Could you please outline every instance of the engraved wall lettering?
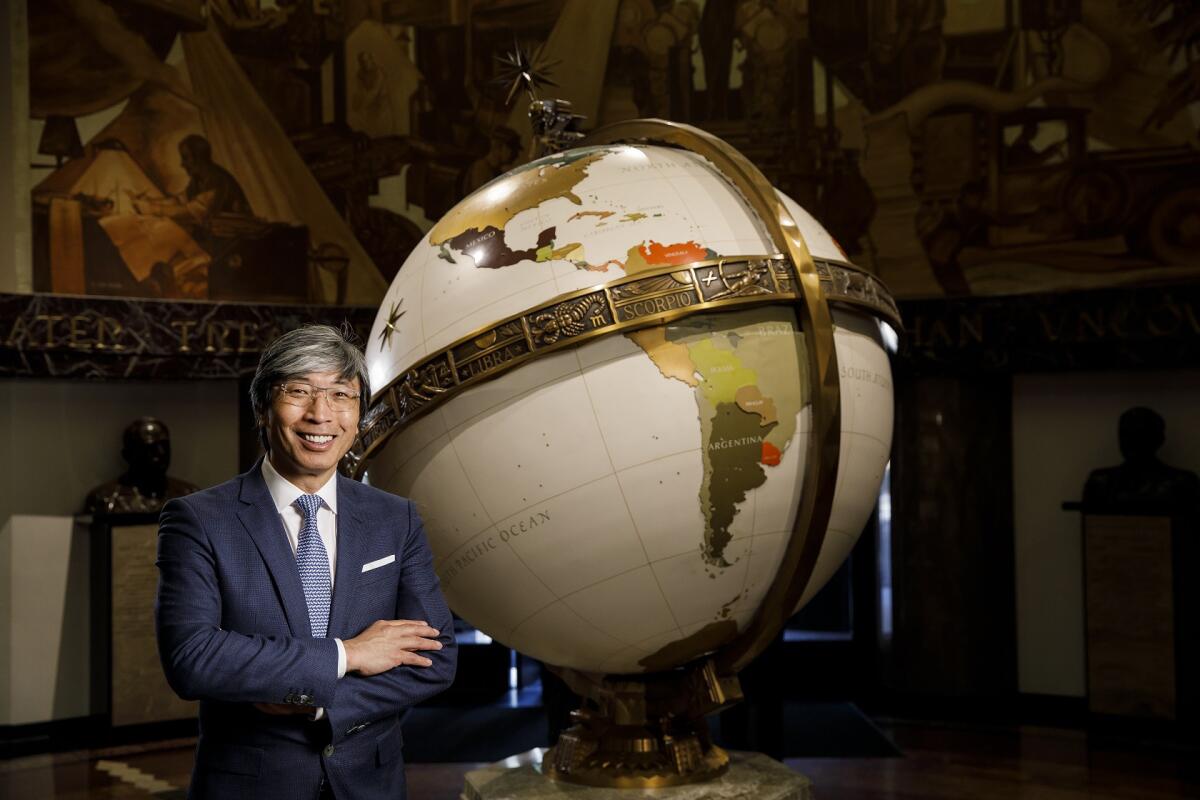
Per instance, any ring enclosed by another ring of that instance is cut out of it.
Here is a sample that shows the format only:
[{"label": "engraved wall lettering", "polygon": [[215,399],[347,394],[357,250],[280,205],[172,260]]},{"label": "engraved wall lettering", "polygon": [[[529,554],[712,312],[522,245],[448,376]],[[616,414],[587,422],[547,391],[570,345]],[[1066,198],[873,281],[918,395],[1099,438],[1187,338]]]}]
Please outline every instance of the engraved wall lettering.
[{"label": "engraved wall lettering", "polygon": [[191,336],[191,332],[197,323],[191,320],[172,320],[169,325],[179,331],[179,344],[176,352],[185,353],[191,351],[190,344]]},{"label": "engraved wall lettering", "polygon": [[55,344],[56,325],[66,317],[62,314],[39,314],[34,317],[35,321],[45,323],[45,333],[44,346],[51,349]]},{"label": "engraved wall lettering", "polygon": [[222,353],[232,352],[232,348],[227,344],[226,340],[229,334],[229,329],[226,324],[213,320],[209,320],[205,326],[205,338],[206,342],[205,351],[209,353],[217,352]]},{"label": "engraved wall lettering", "polygon": [[97,340],[94,348],[98,350],[108,349],[116,352],[120,352],[126,349],[125,345],[121,340],[124,333],[124,327],[121,322],[114,318],[107,316],[100,316],[97,329]]},{"label": "engraved wall lettering", "polygon": [[84,329],[84,325],[90,322],[88,316],[84,314],[76,314],[69,317],[68,334],[68,346],[72,348],[86,351],[91,350],[94,342],[87,339],[89,333]]}]

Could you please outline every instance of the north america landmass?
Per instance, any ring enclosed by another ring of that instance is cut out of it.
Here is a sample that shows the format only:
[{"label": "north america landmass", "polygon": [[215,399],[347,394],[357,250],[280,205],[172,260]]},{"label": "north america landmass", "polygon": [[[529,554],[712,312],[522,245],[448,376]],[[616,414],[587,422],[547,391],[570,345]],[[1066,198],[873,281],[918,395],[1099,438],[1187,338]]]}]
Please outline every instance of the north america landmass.
[{"label": "north america landmass", "polygon": [[569,262],[580,270],[606,272],[612,267],[626,268],[621,258],[590,262],[581,241],[558,242],[558,225],[549,225],[537,232],[535,246],[515,249],[508,241],[509,225],[518,214],[535,209],[555,199],[564,199],[582,209],[568,216],[566,223],[593,218],[596,228],[663,216],[659,211],[600,209],[585,209],[576,189],[596,164],[615,151],[609,148],[584,148],[533,162],[493,181],[459,203],[430,230],[428,242],[443,260],[457,265],[460,255],[469,257],[477,269],[499,269],[527,262]]}]

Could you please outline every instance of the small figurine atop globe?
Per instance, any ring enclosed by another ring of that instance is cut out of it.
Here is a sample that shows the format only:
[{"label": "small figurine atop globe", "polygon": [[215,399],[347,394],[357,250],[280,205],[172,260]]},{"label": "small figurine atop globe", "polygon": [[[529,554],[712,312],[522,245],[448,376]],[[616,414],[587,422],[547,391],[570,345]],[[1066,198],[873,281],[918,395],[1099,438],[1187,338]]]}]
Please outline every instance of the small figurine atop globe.
[{"label": "small figurine atop globe", "polygon": [[128,514],[157,514],[167,500],[194,492],[198,488],[189,482],[167,475],[171,454],[169,431],[165,423],[155,417],[139,417],[124,429],[122,455],[129,468],[118,478],[95,487],[86,498],[85,511],[99,515]]}]

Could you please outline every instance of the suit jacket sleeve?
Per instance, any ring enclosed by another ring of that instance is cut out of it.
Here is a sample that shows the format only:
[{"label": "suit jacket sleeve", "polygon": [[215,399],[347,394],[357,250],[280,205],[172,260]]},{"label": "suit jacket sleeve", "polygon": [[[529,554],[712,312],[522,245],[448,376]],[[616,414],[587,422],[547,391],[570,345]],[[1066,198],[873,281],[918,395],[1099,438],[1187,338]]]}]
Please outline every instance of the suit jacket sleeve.
[{"label": "suit jacket sleeve", "polygon": [[[183,698],[236,702],[301,703],[315,706],[328,705],[333,701],[337,679],[338,649],[333,639],[307,637],[248,635],[222,629],[222,597],[211,543],[199,517],[183,497],[165,504],[160,519],[157,564],[160,576],[155,612],[158,649],[169,685]],[[307,700],[298,700],[300,695],[308,695]]]},{"label": "suit jacket sleeve", "polygon": [[335,744],[358,726],[393,715],[442,691],[453,682],[456,668],[457,652],[452,616],[440,591],[439,582],[432,565],[432,555],[424,534],[423,525],[413,503],[408,501],[408,532],[404,543],[396,612],[396,619],[423,620],[440,631],[441,651],[420,651],[433,662],[429,668],[403,665],[371,677],[348,674],[338,682],[333,701],[326,706]]}]

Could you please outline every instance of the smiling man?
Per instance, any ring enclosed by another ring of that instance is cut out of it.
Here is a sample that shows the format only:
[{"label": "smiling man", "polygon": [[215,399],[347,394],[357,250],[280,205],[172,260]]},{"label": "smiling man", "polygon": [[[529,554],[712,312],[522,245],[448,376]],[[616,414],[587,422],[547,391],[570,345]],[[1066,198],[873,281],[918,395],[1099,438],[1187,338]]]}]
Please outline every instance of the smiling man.
[{"label": "smiling man", "polygon": [[406,708],[448,687],[455,673],[453,624],[433,571],[431,555],[413,503],[338,475],[337,465],[354,442],[370,391],[362,353],[338,331],[326,326],[308,326],[283,335],[265,349],[251,387],[251,399],[266,456],[246,473],[226,483],[167,503],[160,518],[156,623],[160,655],[169,683],[182,698],[200,700],[200,733],[189,798],[254,798],[363,800],[405,798],[400,719]]}]

